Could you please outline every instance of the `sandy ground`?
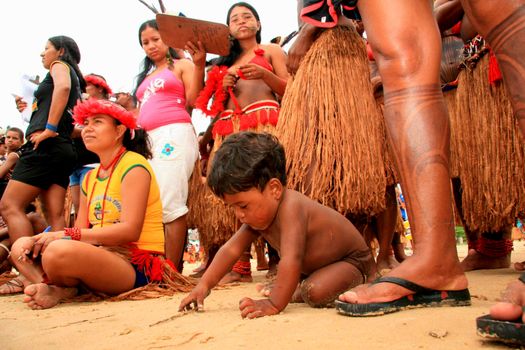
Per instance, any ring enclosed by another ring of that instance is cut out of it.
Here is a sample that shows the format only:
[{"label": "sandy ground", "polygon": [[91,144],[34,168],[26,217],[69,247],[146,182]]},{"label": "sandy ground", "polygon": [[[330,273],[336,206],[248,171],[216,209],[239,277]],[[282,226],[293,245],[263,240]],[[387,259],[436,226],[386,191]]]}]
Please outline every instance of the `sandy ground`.
[{"label": "sandy ground", "polygon": [[[302,304],[291,304],[280,315],[252,320],[241,320],[237,302],[244,296],[258,298],[254,283],[265,281],[264,272],[254,272],[254,282],[212,292],[205,302],[205,312],[182,314],[177,312],[178,305],[183,296],[140,301],[81,303],[62,304],[52,309],[39,311],[29,310],[22,301],[22,295],[0,297],[0,349],[142,349],[249,349],[265,347],[275,349],[350,349],[364,347],[371,349],[509,349],[505,346],[486,341],[476,335],[475,318],[486,313],[507,283],[516,279],[519,275],[511,269],[468,272],[473,304],[469,307],[420,309],[405,311],[380,317],[366,318],[351,318],[339,315],[332,309],[314,309]],[[514,245],[513,261],[525,261],[525,243],[516,241]],[[463,257],[466,253],[466,245],[458,246],[459,255]],[[430,336],[433,332],[447,335],[441,338]],[[190,272],[195,266],[187,265],[184,272]]]}]

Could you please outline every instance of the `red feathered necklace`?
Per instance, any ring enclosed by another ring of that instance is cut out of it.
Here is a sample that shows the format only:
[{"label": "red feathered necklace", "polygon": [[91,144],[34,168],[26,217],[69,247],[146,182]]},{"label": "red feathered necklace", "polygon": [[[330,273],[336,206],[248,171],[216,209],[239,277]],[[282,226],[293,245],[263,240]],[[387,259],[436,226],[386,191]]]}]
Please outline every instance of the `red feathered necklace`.
[{"label": "red feathered necklace", "polygon": [[[201,110],[206,114],[214,117],[219,113],[223,111],[225,107],[224,104],[227,98],[227,93],[223,88],[223,79],[227,72],[228,68],[227,66],[215,66],[210,70],[204,89],[199,94],[195,103],[195,107]],[[209,101],[213,96],[213,102],[208,110]]]}]

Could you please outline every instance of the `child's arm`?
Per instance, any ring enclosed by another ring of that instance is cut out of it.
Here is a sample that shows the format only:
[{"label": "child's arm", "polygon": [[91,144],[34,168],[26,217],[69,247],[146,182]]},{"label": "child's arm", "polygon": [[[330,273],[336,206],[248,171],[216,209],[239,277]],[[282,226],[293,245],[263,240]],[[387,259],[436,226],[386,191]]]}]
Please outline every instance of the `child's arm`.
[{"label": "child's arm", "polygon": [[249,298],[243,298],[240,303],[241,316],[244,318],[254,318],[276,314],[282,311],[290,301],[299,283],[306,242],[306,216],[301,210],[296,213],[287,213],[287,218],[281,224],[280,230],[281,234],[280,241],[281,245],[280,254],[281,255],[276,280],[268,299],[257,300],[255,301]]},{"label": "child's arm", "polygon": [[210,290],[217,285],[221,278],[229,272],[235,263],[242,254],[251,244],[258,235],[246,225],[243,225],[219,250],[215,256],[211,264],[208,268],[195,288],[181,302],[179,306],[179,311],[189,310],[193,308],[199,311],[203,311],[203,300],[210,294]]}]

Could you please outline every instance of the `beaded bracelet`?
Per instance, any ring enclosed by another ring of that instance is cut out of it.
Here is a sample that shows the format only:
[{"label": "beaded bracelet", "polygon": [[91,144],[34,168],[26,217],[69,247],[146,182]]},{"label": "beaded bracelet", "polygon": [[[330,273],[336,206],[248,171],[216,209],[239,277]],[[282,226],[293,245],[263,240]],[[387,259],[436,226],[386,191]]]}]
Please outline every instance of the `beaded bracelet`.
[{"label": "beaded bracelet", "polygon": [[76,227],[72,227],[74,228],[65,228],[64,231],[65,236],[69,237],[73,240],[75,240],[80,241],[81,237],[81,232],[80,228]]},{"label": "beaded bracelet", "polygon": [[47,123],[45,128],[52,131],[56,133],[58,130],[58,129],[57,125],[52,125],[54,124]]}]

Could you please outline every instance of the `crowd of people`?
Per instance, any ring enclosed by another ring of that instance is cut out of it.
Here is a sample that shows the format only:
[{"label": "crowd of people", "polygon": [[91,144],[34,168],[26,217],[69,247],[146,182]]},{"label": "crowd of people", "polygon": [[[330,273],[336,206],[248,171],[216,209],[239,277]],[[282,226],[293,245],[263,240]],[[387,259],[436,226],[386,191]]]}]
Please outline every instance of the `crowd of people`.
[{"label": "crowd of people", "polygon": [[[0,294],[25,293],[25,301],[34,309],[48,308],[86,291],[114,295],[155,284],[180,291],[193,291],[180,303],[180,310],[203,308],[204,300],[217,284],[251,280],[251,248],[254,243],[263,269],[269,252],[271,278],[260,289],[263,300],[241,299],[241,315],[247,319],[280,313],[290,302],[304,302],[314,307],[335,306],[339,313],[351,316],[379,315],[413,307],[471,305],[466,270],[510,267],[511,228],[525,209],[525,119],[523,115],[523,45],[514,45],[525,40],[524,1],[489,2],[472,0],[398,1],[394,12],[386,2],[306,0],[298,2],[299,33],[287,54],[278,43],[261,43],[261,21],[256,9],[245,1],[232,5],[225,16],[230,32],[230,54],[207,61],[205,44],[192,40],[183,48],[170,48],[163,40],[155,19],[141,24],[137,36],[145,54],[133,93],[113,93],[101,74],[83,75],[79,68],[81,53],[74,40],[66,36],[49,37],[41,56],[48,73],[36,90],[33,104],[16,97],[18,111],[33,108],[27,132],[12,127],[5,135],[6,154],[0,167],[2,190],[0,212],[6,228],[0,235],[0,268],[5,272],[14,266],[20,274],[0,287]],[[198,283],[181,275],[188,228],[196,228],[207,256]],[[493,317],[513,321],[521,316],[525,285],[518,283],[509,286],[507,302],[493,306]],[[460,263],[456,252],[455,221],[466,227],[469,255]],[[210,124],[204,135],[197,136],[190,120],[194,108],[210,116]],[[410,221],[413,253],[407,258],[402,243],[406,218]],[[73,210],[63,213],[68,187]],[[478,96],[475,104],[464,96]],[[483,163],[483,175],[474,165]]]}]

